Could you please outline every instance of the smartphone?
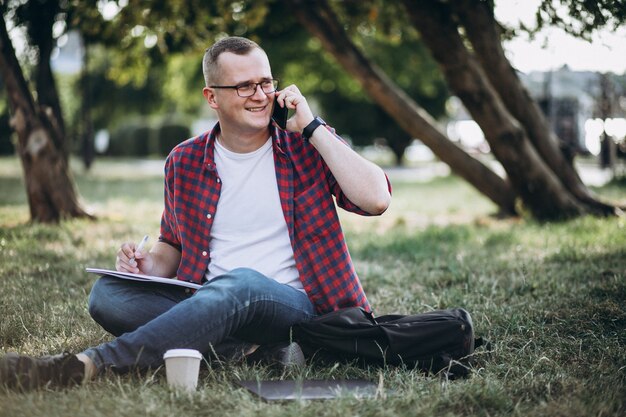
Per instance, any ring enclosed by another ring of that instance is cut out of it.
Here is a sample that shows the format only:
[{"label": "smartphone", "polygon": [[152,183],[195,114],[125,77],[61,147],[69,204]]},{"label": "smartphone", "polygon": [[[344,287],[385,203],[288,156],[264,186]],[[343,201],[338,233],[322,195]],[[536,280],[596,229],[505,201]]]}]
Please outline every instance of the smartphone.
[{"label": "smartphone", "polygon": [[286,129],[287,120],[288,116],[288,107],[281,107],[278,103],[276,98],[275,98],[272,116],[272,120],[282,129]]}]

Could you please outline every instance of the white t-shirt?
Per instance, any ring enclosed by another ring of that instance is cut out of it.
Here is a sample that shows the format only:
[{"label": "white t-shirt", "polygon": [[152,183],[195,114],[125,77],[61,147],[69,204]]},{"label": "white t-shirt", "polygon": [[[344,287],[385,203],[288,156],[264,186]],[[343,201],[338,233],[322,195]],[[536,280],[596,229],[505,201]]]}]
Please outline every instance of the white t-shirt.
[{"label": "white t-shirt", "polygon": [[221,181],[221,191],[211,231],[210,251],[211,258],[206,275],[208,280],[239,267],[251,268],[281,283],[287,284],[298,289],[303,289],[296,266],[287,226],[281,206],[276,177],[271,137],[262,147],[250,153],[241,154],[230,151],[215,140],[215,160],[217,171]]}]

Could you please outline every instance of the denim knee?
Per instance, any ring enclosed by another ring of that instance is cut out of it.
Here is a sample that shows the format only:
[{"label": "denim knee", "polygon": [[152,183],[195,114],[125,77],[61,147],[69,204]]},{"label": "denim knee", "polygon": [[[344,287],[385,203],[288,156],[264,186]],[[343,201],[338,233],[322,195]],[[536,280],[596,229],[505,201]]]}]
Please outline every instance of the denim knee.
[{"label": "denim knee", "polygon": [[217,298],[224,301],[229,300],[239,306],[247,306],[253,301],[266,298],[266,294],[271,294],[271,285],[273,281],[258,271],[248,268],[236,268],[228,273],[218,276],[200,289],[193,298],[199,303],[207,302],[214,303]]},{"label": "denim knee", "polygon": [[255,286],[253,287],[261,286],[265,283],[267,283],[272,279],[259,272],[255,270],[250,268],[241,267],[233,270],[225,275],[236,281],[239,285],[246,286]]},{"label": "denim knee", "polygon": [[90,293],[88,304],[88,311],[94,321],[95,321],[108,332],[116,336],[118,336],[129,331],[132,331],[148,320],[140,317],[142,312],[140,306],[130,302],[123,290],[124,286],[130,284],[117,278],[107,276],[103,276],[95,282]]},{"label": "denim knee", "polygon": [[263,292],[265,288],[269,288],[273,281],[261,273],[253,269],[242,267],[233,270],[214,279],[209,285],[210,286],[222,288],[232,294],[239,294],[247,297],[249,294]]},{"label": "denim knee", "polygon": [[116,335],[117,333],[115,324],[110,322],[116,322],[115,308],[113,307],[111,302],[114,298],[111,294],[111,289],[110,280],[116,279],[104,276],[96,281],[92,287],[88,301],[88,311],[94,321],[95,321],[107,331]]},{"label": "denim knee", "polygon": [[92,318],[98,322],[100,317],[107,314],[103,310],[105,311],[108,297],[106,294],[106,284],[102,282],[107,278],[105,277],[101,277],[93,285],[89,295],[88,302],[88,311]]}]

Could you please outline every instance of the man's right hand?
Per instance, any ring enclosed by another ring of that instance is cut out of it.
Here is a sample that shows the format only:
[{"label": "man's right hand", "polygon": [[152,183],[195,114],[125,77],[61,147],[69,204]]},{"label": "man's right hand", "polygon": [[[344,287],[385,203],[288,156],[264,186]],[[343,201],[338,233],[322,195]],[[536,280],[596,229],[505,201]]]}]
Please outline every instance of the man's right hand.
[{"label": "man's right hand", "polygon": [[122,245],[117,254],[116,263],[116,270],[123,272],[137,273],[147,275],[170,278],[175,276],[181,259],[181,252],[172,246],[164,242],[156,241],[149,252],[144,248],[142,251],[137,251],[137,244],[133,242],[127,242]]},{"label": "man's right hand", "polygon": [[137,250],[137,245],[133,242],[124,242],[118,251],[115,265],[117,270],[121,272],[126,272],[149,275],[154,266],[154,258],[152,254],[144,250],[140,251]]}]

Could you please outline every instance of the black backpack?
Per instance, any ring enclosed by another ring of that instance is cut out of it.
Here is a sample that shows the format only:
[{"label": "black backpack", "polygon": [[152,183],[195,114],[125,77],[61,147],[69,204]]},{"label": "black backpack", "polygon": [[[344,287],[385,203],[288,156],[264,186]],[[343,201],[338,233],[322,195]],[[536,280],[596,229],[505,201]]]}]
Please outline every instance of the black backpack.
[{"label": "black backpack", "polygon": [[471,316],[467,311],[461,308],[433,311],[415,315],[386,315],[375,318],[372,314],[358,307],[337,310],[298,324],[293,327],[293,337],[300,345],[306,356],[326,362],[347,361],[357,361],[363,365],[403,365],[432,373],[443,371],[450,377],[467,375],[475,348],[482,343],[482,339],[475,339]]}]

